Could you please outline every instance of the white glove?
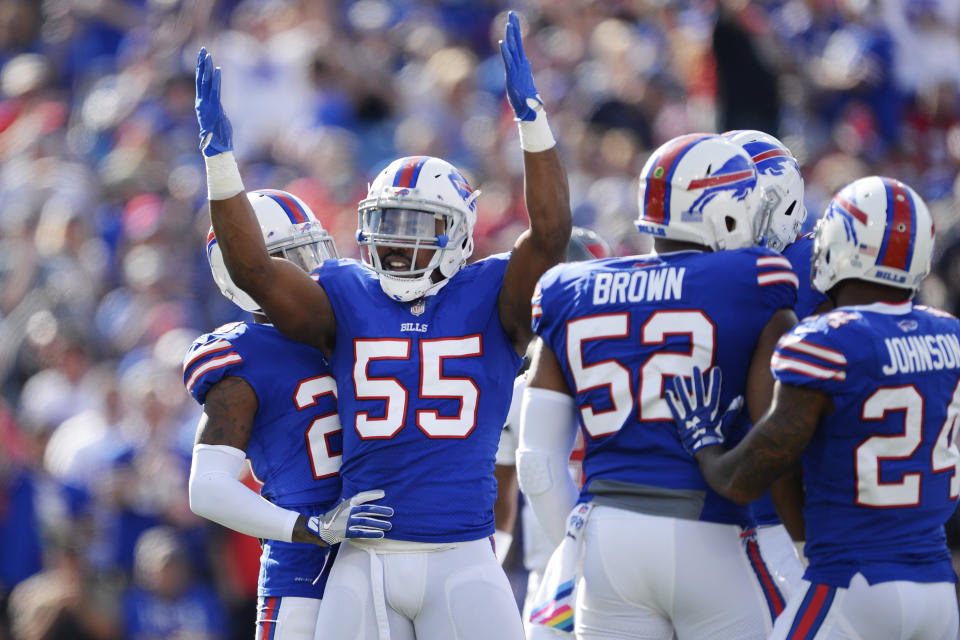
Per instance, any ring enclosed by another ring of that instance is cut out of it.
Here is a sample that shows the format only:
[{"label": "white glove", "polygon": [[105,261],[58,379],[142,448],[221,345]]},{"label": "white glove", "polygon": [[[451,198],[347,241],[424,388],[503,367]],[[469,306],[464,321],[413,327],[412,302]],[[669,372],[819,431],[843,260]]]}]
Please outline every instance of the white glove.
[{"label": "white glove", "polygon": [[308,529],[331,546],[349,538],[357,538],[376,539],[383,538],[386,532],[392,528],[389,518],[393,516],[395,510],[388,506],[366,503],[383,498],[385,494],[383,490],[372,490],[358,493],[349,499],[345,499],[325,514],[309,518],[307,522]]}]

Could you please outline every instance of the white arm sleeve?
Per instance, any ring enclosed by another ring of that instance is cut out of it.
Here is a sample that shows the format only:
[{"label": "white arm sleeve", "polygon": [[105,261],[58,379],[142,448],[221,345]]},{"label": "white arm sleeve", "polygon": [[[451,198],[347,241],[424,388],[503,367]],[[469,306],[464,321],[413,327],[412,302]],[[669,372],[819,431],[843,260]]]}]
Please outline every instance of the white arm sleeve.
[{"label": "white arm sleeve", "polygon": [[567,516],[576,503],[579,493],[568,469],[568,461],[574,445],[578,426],[578,421],[574,399],[567,394],[545,389],[528,387],[524,393],[521,410],[519,444],[517,455],[517,468],[519,484],[538,520],[554,544],[561,544],[565,534]]},{"label": "white arm sleeve", "polygon": [[247,487],[238,478],[246,456],[244,452],[236,448],[224,445],[197,444],[194,448],[189,483],[189,499],[191,510],[195,513],[229,528],[254,537],[290,542],[299,513],[276,506]]},{"label": "white arm sleeve", "polygon": [[525,387],[524,376],[518,376],[515,381],[511,403],[501,436],[495,460],[495,464],[502,466],[515,466],[520,414],[523,391]]}]

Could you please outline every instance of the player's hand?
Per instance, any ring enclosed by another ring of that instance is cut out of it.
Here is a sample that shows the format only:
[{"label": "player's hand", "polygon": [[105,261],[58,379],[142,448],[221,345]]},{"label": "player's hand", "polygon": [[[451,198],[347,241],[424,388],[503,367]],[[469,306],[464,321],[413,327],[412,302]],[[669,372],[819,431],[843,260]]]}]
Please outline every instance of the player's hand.
[{"label": "player's hand", "polygon": [[731,422],[742,405],[742,396],[735,399],[721,417],[719,410],[720,392],[722,377],[719,367],[712,367],[705,377],[698,367],[694,367],[691,382],[689,386],[684,377],[675,375],[672,382],[673,389],[666,389],[664,396],[673,416],[680,439],[687,452],[693,455],[700,449],[704,447],[723,444],[724,436],[722,429],[723,424]]},{"label": "player's hand", "polygon": [[310,531],[330,545],[336,544],[347,538],[360,538],[373,539],[384,538],[385,532],[393,528],[389,518],[393,516],[395,509],[383,505],[366,503],[383,498],[385,494],[382,490],[372,490],[358,493],[349,499],[345,499],[325,514],[311,517],[306,524]]},{"label": "player's hand", "polygon": [[506,89],[508,100],[514,111],[517,120],[524,121],[531,121],[536,119],[536,110],[542,107],[543,103],[535,86],[530,64],[524,52],[522,41],[518,16],[515,12],[509,11],[504,40],[499,41],[500,50],[504,61],[506,80]]},{"label": "player's hand", "polygon": [[232,127],[230,122],[223,110],[221,102],[221,69],[213,66],[212,56],[202,47],[198,55],[196,71],[196,88],[195,109],[200,127],[200,147],[205,156],[210,157],[233,150]]}]

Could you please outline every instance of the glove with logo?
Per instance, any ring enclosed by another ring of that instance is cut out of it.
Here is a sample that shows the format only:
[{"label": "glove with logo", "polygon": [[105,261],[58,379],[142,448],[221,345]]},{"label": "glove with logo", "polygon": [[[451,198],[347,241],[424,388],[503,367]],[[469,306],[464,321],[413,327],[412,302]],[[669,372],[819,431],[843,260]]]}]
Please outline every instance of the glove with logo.
[{"label": "glove with logo", "polygon": [[694,455],[701,448],[714,445],[721,445],[725,442],[724,428],[730,425],[738,415],[743,403],[743,396],[736,396],[723,414],[719,413],[720,392],[722,377],[721,369],[713,366],[704,377],[699,367],[694,367],[690,385],[682,376],[674,376],[672,383],[673,389],[667,389],[664,396],[674,418],[679,437],[684,447],[690,455]]},{"label": "glove with logo", "polygon": [[384,538],[385,532],[393,528],[389,518],[393,516],[394,509],[387,506],[366,503],[383,498],[385,494],[382,490],[372,490],[358,493],[349,499],[345,499],[325,514],[311,517],[307,522],[307,528],[331,546],[349,538],[358,538],[375,539]]}]

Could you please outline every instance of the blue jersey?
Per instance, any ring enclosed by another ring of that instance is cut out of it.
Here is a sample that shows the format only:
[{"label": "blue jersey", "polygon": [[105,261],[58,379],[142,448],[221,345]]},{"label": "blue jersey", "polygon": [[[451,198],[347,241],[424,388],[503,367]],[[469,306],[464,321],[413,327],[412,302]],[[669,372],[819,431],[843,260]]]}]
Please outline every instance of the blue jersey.
[{"label": "blue jersey", "polygon": [[770,366],[780,383],[820,390],[830,395],[833,410],[823,418],[802,458],[805,487],[806,555],[810,562],[805,577],[814,582],[846,587],[853,575],[860,571],[870,583],[897,580],[922,582],[955,581],[943,525],[955,509],[960,485],[960,458],[956,445],[960,403],[960,321],[941,311],[905,303],[847,307],[802,322],[780,340]]},{"label": "blue jersey", "polygon": [[453,542],[479,539],[494,533],[493,504],[495,499],[494,458],[512,394],[513,380],[522,362],[500,321],[497,302],[508,258],[507,254],[486,258],[463,268],[435,294],[413,302],[393,301],[383,292],[375,273],[355,260],[328,260],[313,274],[329,296],[336,318],[336,342],[330,363],[339,388],[339,412],[344,427],[342,479],[344,496],[366,489],[384,489],[384,503],[396,508],[388,538],[424,542]]},{"label": "blue jersey", "polygon": [[[339,470],[342,444],[342,431],[337,413],[335,384],[326,361],[318,350],[287,339],[271,325],[233,322],[195,340],[184,359],[184,384],[194,398],[202,405],[210,388],[225,377],[238,377],[247,382],[256,394],[259,403],[246,452],[255,475],[262,483],[261,495],[275,504],[308,515],[316,515],[330,509],[340,496]],[[325,553],[316,545],[265,540],[261,563],[259,595],[266,597],[281,596],[320,597],[325,583]],[[323,572],[322,579],[313,582]]]},{"label": "blue jersey", "polygon": [[[760,333],[777,309],[794,307],[797,282],[787,259],[761,247],[733,251],[703,252],[692,251],[564,264],[551,269],[540,279],[539,294],[534,296],[534,328],[556,354],[570,389],[574,392],[586,445],[583,467],[585,483],[581,499],[617,493],[641,496],[640,504],[650,505],[650,512],[723,523],[751,525],[750,508],[737,506],[709,490],[695,460],[686,453],[679,440],[662,391],[674,375],[689,375],[695,365],[704,370],[718,364],[723,372],[722,406],[744,391],[751,357]],[[674,505],[662,504],[665,495]]]},{"label": "blue jersey", "polygon": [[799,280],[797,303],[794,309],[799,320],[814,314],[818,306],[828,301],[828,297],[813,286],[812,281],[812,258],[814,242],[814,233],[809,233],[799,237],[782,251],[782,255],[789,260]]},{"label": "blue jersey", "polygon": [[[794,308],[795,313],[799,320],[813,314],[819,305],[828,301],[827,296],[813,287],[811,274],[814,233],[809,233],[799,237],[782,251],[782,255],[788,259],[798,279],[798,291],[797,302]],[[752,504],[757,524],[776,524],[780,522],[768,492]]]}]

